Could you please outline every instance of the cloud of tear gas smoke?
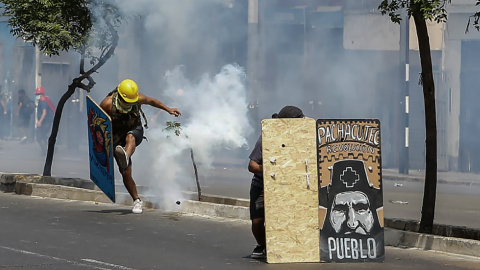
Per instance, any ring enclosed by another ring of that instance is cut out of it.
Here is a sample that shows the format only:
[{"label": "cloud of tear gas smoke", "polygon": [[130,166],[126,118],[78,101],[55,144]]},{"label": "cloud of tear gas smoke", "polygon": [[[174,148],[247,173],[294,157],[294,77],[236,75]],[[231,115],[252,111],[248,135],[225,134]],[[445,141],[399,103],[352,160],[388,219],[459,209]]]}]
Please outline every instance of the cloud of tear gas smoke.
[{"label": "cloud of tear gas smoke", "polygon": [[[182,112],[182,116],[175,118],[163,112],[155,122],[150,118],[157,112],[147,107],[143,106],[152,123],[145,134],[148,140],[137,149],[133,158],[134,165],[133,172],[136,183],[148,187],[148,193],[142,190],[139,192],[158,198],[160,207],[169,210],[178,206],[174,203],[183,198],[182,191],[196,191],[195,178],[190,152],[193,151],[195,160],[203,176],[211,165],[218,152],[246,147],[247,137],[253,130],[249,123],[245,83],[245,72],[230,56],[235,49],[231,47],[237,40],[246,41],[238,27],[246,27],[246,16],[230,16],[234,9],[226,10],[228,1],[212,0],[149,0],[127,1],[112,0],[128,16],[139,15],[142,31],[123,35],[136,38],[119,41],[138,45],[138,51],[131,53],[133,62],[139,61],[141,72],[132,68],[132,76],[138,83],[143,93],[159,99],[170,107],[176,107]],[[172,132],[165,131],[165,121],[177,121],[181,123],[181,135],[177,136]]]},{"label": "cloud of tear gas smoke", "polygon": [[188,110],[188,117],[184,125],[183,130],[184,134],[188,137],[191,142],[192,146],[195,150],[200,162],[207,166],[211,163],[212,155],[212,151],[219,147],[238,148],[247,145],[246,137],[250,131],[250,127],[247,116],[247,107],[245,85],[245,74],[242,68],[234,65],[225,65],[219,73],[212,78],[205,74],[198,84],[192,85],[183,75],[181,67],[167,73],[166,79],[168,84],[165,94],[175,100],[182,107]]},{"label": "cloud of tear gas smoke", "polygon": [[[245,73],[241,67],[233,65],[226,65],[213,77],[206,74],[196,83],[191,82],[185,77],[181,66],[167,73],[165,79],[168,86],[164,95],[171,97],[183,114],[178,120],[171,117],[166,121],[178,121],[181,125],[181,132],[178,137],[172,130],[166,130],[164,126],[160,126],[148,131],[149,144],[148,151],[151,158],[149,171],[151,175],[147,184],[153,196],[161,198],[159,204],[168,209],[175,206],[174,202],[183,198],[181,191],[189,190],[196,191],[195,178],[191,156],[192,150],[199,170],[205,172],[210,168],[216,153],[221,150],[247,147],[247,137],[252,131],[247,116],[247,107],[245,84]],[[142,178],[146,178],[144,172]]]}]

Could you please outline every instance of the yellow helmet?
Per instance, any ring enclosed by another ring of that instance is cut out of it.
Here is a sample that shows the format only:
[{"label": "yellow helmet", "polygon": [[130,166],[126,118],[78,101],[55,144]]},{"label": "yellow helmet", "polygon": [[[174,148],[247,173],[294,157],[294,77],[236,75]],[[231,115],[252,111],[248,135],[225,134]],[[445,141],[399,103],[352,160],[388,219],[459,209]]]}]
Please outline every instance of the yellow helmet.
[{"label": "yellow helmet", "polygon": [[119,94],[125,101],[129,103],[133,103],[137,102],[139,97],[138,92],[138,87],[135,81],[134,81],[130,79],[125,79],[118,85],[117,90]]}]

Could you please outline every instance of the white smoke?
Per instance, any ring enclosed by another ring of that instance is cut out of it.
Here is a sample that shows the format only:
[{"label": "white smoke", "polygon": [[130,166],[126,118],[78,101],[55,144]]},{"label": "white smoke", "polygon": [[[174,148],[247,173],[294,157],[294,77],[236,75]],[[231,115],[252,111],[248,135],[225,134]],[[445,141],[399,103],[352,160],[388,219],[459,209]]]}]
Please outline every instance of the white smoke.
[{"label": "white smoke", "polygon": [[237,148],[247,145],[246,137],[250,131],[250,127],[247,116],[247,106],[245,86],[245,74],[242,68],[232,65],[227,65],[222,68],[220,73],[210,79],[206,73],[197,85],[193,85],[187,81],[183,75],[181,68],[177,68],[167,74],[167,79],[168,87],[165,94],[171,97],[182,107],[187,108],[189,117],[185,122],[183,130],[191,142],[192,146],[196,151],[200,161],[207,165],[211,163],[211,150],[217,150],[222,147]]},{"label": "white smoke", "polygon": [[[151,195],[150,200],[157,198],[161,209],[171,210],[179,207],[174,203],[183,199],[182,191],[196,191],[195,176],[190,154],[192,150],[201,177],[207,175],[217,154],[228,149],[236,149],[246,146],[248,136],[254,131],[249,123],[247,114],[248,108],[245,84],[246,76],[242,67],[218,59],[220,43],[230,39],[228,33],[215,32],[215,36],[223,41],[217,41],[204,35],[212,32],[209,27],[216,24],[217,20],[211,20],[210,14],[215,5],[224,2],[219,0],[147,0],[129,1],[113,0],[126,17],[140,16],[143,29],[146,33],[138,43],[152,51],[151,59],[159,59],[152,64],[142,63],[142,70],[154,75],[138,83],[143,93],[161,100],[166,106],[178,108],[183,114],[178,119],[163,112],[156,120],[151,117],[158,112],[146,106],[142,106],[149,118],[151,128],[144,133],[149,140],[138,147],[133,158],[133,174],[141,195]],[[166,130],[166,121],[178,121],[181,126],[181,133],[178,137],[174,132]],[[235,24],[231,24],[230,31],[235,31]],[[217,75],[208,74],[216,71]],[[197,75],[191,74],[194,69]],[[148,189],[143,191],[142,185]]]},{"label": "white smoke", "polygon": [[212,77],[205,73],[198,83],[192,83],[185,76],[180,66],[166,73],[165,80],[168,86],[164,94],[171,98],[183,115],[176,119],[172,116],[164,118],[168,121],[178,121],[181,126],[181,132],[178,136],[172,131],[161,125],[148,131],[148,147],[143,147],[142,152],[148,151],[151,158],[148,168],[144,172],[152,174],[148,177],[142,172],[142,179],[149,180],[146,184],[149,188],[150,194],[159,199],[159,204],[165,209],[170,210],[174,207],[177,200],[183,200],[182,191],[191,190],[196,190],[193,164],[190,155],[192,150],[199,170],[204,174],[210,169],[215,156],[220,150],[241,148],[247,145],[247,137],[253,130],[248,121],[247,114],[247,104],[245,84],[245,74],[242,68],[234,65],[225,65],[219,73]]}]

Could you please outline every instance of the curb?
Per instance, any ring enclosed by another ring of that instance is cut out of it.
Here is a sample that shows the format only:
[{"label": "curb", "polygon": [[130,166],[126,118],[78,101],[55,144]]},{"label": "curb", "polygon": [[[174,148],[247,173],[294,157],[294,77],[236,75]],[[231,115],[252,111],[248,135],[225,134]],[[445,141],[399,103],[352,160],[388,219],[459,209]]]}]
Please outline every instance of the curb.
[{"label": "curb", "polygon": [[419,248],[425,250],[431,250],[443,252],[476,257],[480,257],[480,241],[474,240],[440,236],[403,231],[389,228],[385,228],[385,245],[397,247]]},{"label": "curb", "polygon": [[[424,234],[418,233],[419,221],[391,218],[385,218],[385,245],[399,247],[404,247],[424,249],[469,256],[480,257],[480,230],[457,226],[434,224],[433,234]],[[10,174],[0,173],[0,191],[32,196],[96,202],[111,203],[110,199],[90,181],[81,179],[76,179],[49,177],[43,177],[39,175],[27,174]],[[201,201],[189,199],[183,201],[178,212],[197,215],[249,221],[249,199],[234,198],[212,195],[202,195]],[[116,204],[132,206],[132,201],[128,193],[116,192]],[[144,208],[159,209],[158,205],[152,201],[152,197],[144,196]],[[197,198],[195,192],[185,192],[186,198]]]},{"label": "curb", "polygon": [[[437,224],[433,224],[432,234],[436,236],[450,237],[473,240],[480,242],[480,230],[476,229],[468,228],[464,226],[458,226]],[[385,223],[385,227],[386,227],[402,231],[412,232],[415,233],[419,231],[420,223],[419,221],[394,218],[384,218]]]},{"label": "curb", "polygon": [[223,218],[236,219],[248,221],[250,220],[249,208],[244,206],[238,206],[232,205],[220,204],[209,202],[197,201],[187,200],[182,203],[181,212],[186,213],[204,216],[208,216],[219,217]]}]

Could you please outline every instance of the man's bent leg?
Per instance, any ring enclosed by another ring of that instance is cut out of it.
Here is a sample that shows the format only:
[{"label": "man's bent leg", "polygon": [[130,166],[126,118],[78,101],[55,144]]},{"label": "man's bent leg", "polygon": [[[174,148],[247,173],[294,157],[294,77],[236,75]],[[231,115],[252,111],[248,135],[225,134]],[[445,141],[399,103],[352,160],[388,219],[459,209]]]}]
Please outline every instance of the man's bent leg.
[{"label": "man's bent leg", "polygon": [[135,151],[136,147],[136,140],[133,134],[129,133],[129,135],[128,133],[125,140],[126,142],[126,144],[124,148],[126,153],[127,153],[128,157],[131,157]]},{"label": "man's bent leg", "polygon": [[122,172],[127,169],[127,168],[130,164],[130,158],[133,153],[134,153],[136,145],[136,141],[135,137],[131,134],[127,134],[125,141],[125,147],[120,146],[122,145],[117,145],[114,150],[114,155],[117,161],[118,167],[119,165],[120,172]]},{"label": "man's bent leg", "polygon": [[132,177],[132,170],[131,157],[135,151],[136,146],[140,144],[143,138],[143,130],[141,126],[131,131],[126,135],[125,140],[125,147],[117,146],[115,150],[115,156],[121,172],[122,174],[124,184],[129,193],[134,201],[132,211],[134,213],[143,213],[142,207],[143,203],[139,198],[137,190],[136,185]]}]

